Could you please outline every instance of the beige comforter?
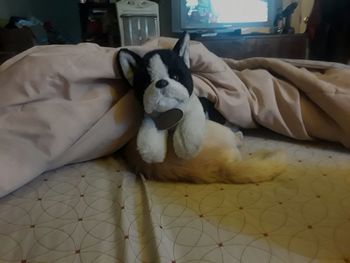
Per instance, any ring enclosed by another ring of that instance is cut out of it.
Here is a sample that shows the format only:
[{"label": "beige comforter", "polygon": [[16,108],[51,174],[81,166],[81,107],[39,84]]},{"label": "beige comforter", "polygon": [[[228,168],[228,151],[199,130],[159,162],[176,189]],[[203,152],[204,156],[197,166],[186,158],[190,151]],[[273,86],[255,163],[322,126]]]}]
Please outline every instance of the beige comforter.
[{"label": "beige comforter", "polygon": [[[281,134],[301,140],[319,139],[342,143],[345,147],[350,148],[350,67],[342,64],[300,60],[286,60],[270,58],[252,58],[243,60],[223,59],[216,56],[210,52],[201,44],[197,42],[192,42],[191,49],[191,69],[193,73],[196,89],[199,95],[207,97],[216,104],[216,108],[232,123],[244,128],[251,128],[262,126]],[[162,47],[171,48],[175,43],[173,39],[161,38],[148,42],[146,47]]]},{"label": "beige comforter", "polygon": [[[109,154],[123,146],[136,133],[141,112],[131,92],[126,88],[114,66],[115,49],[105,48],[92,44],[35,47],[4,63],[0,68],[0,196],[6,194],[22,185],[41,173],[70,163],[88,160]],[[312,63],[308,67],[320,70],[313,72],[302,67],[296,67],[292,63],[302,65],[303,61],[291,63],[275,59],[254,58],[242,61],[224,60],[215,56],[199,43],[193,42],[191,46],[191,65],[197,92],[215,102],[218,109],[230,122],[246,128],[256,127],[260,125],[282,134],[299,139],[307,139],[316,138],[339,142],[350,148],[350,69],[344,66],[338,65]],[[155,48],[169,48],[175,43],[175,39],[161,38],[149,42],[141,47],[131,47],[140,54]]]}]

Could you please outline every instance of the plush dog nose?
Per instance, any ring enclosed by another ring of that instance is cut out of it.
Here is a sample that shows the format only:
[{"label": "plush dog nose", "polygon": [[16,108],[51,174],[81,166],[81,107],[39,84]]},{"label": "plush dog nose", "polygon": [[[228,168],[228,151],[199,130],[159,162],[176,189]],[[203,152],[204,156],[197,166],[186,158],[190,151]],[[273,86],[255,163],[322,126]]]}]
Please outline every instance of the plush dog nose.
[{"label": "plush dog nose", "polygon": [[161,89],[167,86],[169,83],[167,80],[161,79],[162,80],[158,80],[155,85],[157,89],[158,88]]}]

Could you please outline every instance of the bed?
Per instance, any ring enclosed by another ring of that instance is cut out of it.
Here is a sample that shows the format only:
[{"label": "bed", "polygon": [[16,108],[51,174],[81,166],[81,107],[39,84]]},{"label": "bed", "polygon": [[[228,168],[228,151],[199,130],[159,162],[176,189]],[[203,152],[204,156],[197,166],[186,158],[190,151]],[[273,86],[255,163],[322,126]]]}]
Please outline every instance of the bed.
[{"label": "bed", "polygon": [[[288,152],[289,164],[286,172],[269,183],[238,185],[197,185],[148,181],[130,172],[118,150],[136,134],[141,114],[132,92],[127,88],[114,69],[116,50],[91,44],[35,47],[14,57],[0,66],[0,252],[0,262],[169,262],[350,262],[350,135],[350,110],[349,97],[350,67],[337,64],[257,58],[240,61],[218,58],[198,43],[191,43],[191,65],[196,91],[215,103],[216,107],[228,121],[244,128],[246,139],[242,150],[245,156],[262,148],[279,148]],[[160,38],[140,47],[130,47],[141,54],[153,49],[171,47],[176,40]]]},{"label": "bed", "polygon": [[273,181],[259,184],[235,185],[196,185],[176,183],[159,183],[145,180],[131,173],[119,155],[72,165],[46,173],[14,192],[0,200],[0,262],[189,262],[348,262],[350,258],[350,175],[348,167],[350,156],[346,151],[334,145],[315,143],[298,143],[263,131],[247,132],[243,153],[247,155],[259,148],[282,148],[287,150],[290,161],[289,169]]}]

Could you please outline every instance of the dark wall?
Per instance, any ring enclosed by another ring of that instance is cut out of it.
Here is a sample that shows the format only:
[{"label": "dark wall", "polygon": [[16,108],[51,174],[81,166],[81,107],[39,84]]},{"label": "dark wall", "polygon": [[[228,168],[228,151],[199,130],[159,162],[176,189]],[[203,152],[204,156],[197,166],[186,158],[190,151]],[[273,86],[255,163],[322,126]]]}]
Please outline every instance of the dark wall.
[{"label": "dark wall", "polygon": [[53,24],[64,37],[70,42],[80,42],[81,33],[80,28],[80,21],[78,5],[78,0],[58,0],[54,1],[42,0],[31,0],[33,8],[35,15],[44,20],[50,20]]},{"label": "dark wall", "polygon": [[0,0],[0,18],[5,19],[9,18],[11,15],[15,15],[15,14],[23,16],[27,16],[32,14],[31,4],[29,3],[32,1],[20,0],[13,1],[9,0]]},{"label": "dark wall", "polygon": [[71,42],[75,43],[80,41],[80,34],[81,36],[78,4],[78,0],[0,0],[0,18],[5,19],[9,18],[11,16],[23,16],[28,17],[33,16],[38,18],[39,20],[44,21],[49,20],[66,39]]}]

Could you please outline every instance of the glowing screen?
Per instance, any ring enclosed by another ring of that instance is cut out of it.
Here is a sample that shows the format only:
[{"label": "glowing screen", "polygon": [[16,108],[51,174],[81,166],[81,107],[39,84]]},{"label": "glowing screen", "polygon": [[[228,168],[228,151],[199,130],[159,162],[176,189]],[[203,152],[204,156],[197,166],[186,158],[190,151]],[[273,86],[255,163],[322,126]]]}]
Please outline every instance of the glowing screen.
[{"label": "glowing screen", "polygon": [[186,12],[187,16],[186,18],[186,22],[188,26],[194,25],[212,24],[225,23],[243,23],[266,22],[268,21],[268,0],[186,0]]}]

